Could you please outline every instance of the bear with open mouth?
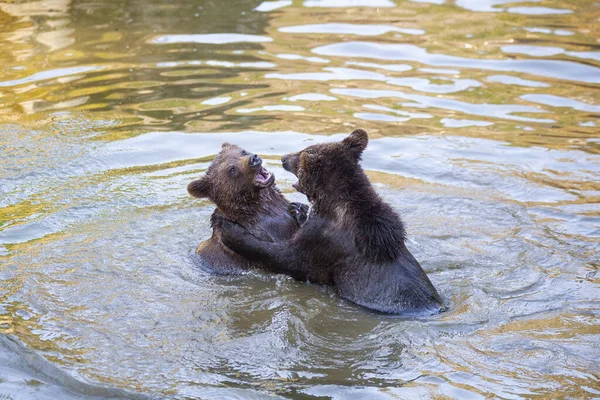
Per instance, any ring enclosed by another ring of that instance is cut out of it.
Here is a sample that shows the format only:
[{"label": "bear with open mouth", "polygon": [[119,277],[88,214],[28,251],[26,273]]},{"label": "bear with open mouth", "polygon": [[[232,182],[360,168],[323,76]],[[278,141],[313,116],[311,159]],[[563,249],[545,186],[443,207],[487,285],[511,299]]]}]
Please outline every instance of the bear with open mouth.
[{"label": "bear with open mouth", "polygon": [[442,299],[417,261],[405,246],[405,229],[400,217],[375,191],[359,163],[363,152],[368,145],[368,134],[359,128],[340,142],[316,144],[296,153],[286,155],[282,159],[283,167],[297,176],[298,180],[293,186],[308,197],[311,207],[308,219],[302,219],[302,226],[291,239],[275,243],[264,241],[242,226],[231,222],[224,223],[222,229],[222,239],[225,245],[247,258],[253,260],[259,260],[272,271],[286,273],[297,279],[333,286],[340,296],[367,308],[386,313],[410,315],[434,314],[445,310]]},{"label": "bear with open mouth", "polygon": [[250,268],[262,268],[261,262],[248,260],[223,245],[221,238],[222,225],[224,220],[232,221],[242,226],[258,238],[266,242],[274,242],[291,239],[299,228],[299,223],[306,219],[307,206],[296,203],[289,203],[276,187],[274,175],[265,168],[260,157],[250,153],[236,145],[223,143],[221,150],[202,177],[189,183],[187,190],[193,197],[210,199],[217,207],[211,217],[212,236],[198,246],[196,252],[204,265],[216,274],[238,274]]}]

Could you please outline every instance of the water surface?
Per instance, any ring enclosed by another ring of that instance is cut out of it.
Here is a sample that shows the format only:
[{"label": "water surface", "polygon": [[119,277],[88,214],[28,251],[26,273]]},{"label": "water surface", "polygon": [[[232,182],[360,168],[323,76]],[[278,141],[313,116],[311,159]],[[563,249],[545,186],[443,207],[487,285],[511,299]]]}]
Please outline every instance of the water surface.
[{"label": "water surface", "polygon": [[[272,398],[393,399],[434,398],[591,398],[600,396],[599,248],[600,238],[600,55],[598,21],[600,6],[595,1],[423,0],[137,1],[51,0],[0,2],[0,322],[0,398],[137,398],[268,399]],[[291,186],[295,179],[279,166],[280,156],[319,141],[339,140],[359,126],[372,135],[362,163],[379,193],[401,214],[408,227],[408,245],[449,305],[448,313],[425,319],[408,319],[371,313],[337,297],[328,289],[258,272],[236,277],[214,277],[194,264],[194,247],[210,235],[209,218],[214,206],[188,196],[185,185],[203,173],[225,140],[262,155],[290,200],[305,200]]]}]

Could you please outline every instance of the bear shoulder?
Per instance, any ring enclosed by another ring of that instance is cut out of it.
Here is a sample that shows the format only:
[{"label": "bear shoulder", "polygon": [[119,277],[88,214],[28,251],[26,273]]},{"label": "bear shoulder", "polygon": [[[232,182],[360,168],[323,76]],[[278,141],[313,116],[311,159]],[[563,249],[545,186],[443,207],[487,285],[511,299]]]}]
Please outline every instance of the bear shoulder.
[{"label": "bear shoulder", "polygon": [[355,236],[354,234],[355,244],[365,258],[371,262],[380,263],[386,263],[394,260],[401,256],[406,250],[405,244],[406,234],[404,225],[398,214],[387,204],[377,198],[370,206],[365,207],[364,203],[354,212]]}]

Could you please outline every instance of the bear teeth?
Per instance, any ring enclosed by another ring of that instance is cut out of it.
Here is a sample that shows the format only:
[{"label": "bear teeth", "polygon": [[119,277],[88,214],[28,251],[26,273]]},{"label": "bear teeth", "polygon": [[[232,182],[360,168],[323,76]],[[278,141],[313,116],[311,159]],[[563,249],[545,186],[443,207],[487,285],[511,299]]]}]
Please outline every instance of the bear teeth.
[{"label": "bear teeth", "polygon": [[265,168],[261,168],[261,169],[256,176],[256,181],[260,183],[265,183],[270,179],[271,175]]}]

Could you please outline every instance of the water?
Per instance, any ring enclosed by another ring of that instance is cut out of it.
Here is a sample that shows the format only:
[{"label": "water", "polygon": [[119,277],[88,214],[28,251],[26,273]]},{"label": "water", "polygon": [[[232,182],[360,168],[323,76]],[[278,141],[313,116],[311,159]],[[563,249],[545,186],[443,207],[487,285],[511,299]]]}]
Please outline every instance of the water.
[{"label": "water", "polygon": [[[0,399],[43,398],[195,398],[210,399],[327,398],[331,399],[600,397],[599,359],[600,99],[599,5],[596,1],[416,0],[144,1],[50,0],[0,2],[0,333]],[[186,194],[186,183],[200,176],[225,140],[261,154],[289,199],[305,200],[292,189],[293,177],[279,166],[279,156],[319,141],[337,140],[359,126],[372,135],[363,163],[379,193],[401,213],[409,229],[409,247],[449,305],[448,313],[425,319],[407,319],[371,313],[337,297],[328,289],[258,272],[239,277],[213,277],[193,264],[193,248],[210,235],[209,218],[214,206]]]}]

